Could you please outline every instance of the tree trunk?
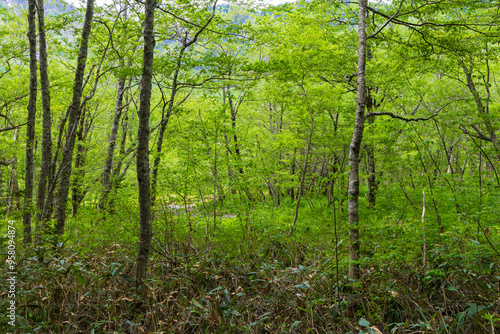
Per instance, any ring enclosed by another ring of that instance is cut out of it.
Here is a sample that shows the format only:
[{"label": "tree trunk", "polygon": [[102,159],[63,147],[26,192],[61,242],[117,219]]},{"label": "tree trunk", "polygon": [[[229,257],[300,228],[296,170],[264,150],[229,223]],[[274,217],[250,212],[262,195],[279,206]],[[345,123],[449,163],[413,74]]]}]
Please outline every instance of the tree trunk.
[{"label": "tree trunk", "polygon": [[365,118],[364,116],[365,108],[365,93],[366,84],[365,79],[366,49],[367,39],[366,30],[367,0],[359,0],[358,28],[358,38],[359,44],[358,48],[357,95],[356,101],[357,105],[353,135],[349,152],[349,163],[350,167],[349,174],[348,202],[349,218],[349,238],[350,242],[349,267],[349,277],[353,279],[358,279],[360,274],[358,261],[359,257],[359,161],[359,157],[363,134]]},{"label": "tree trunk", "polygon": [[311,118],[310,129],[305,153],[304,162],[298,193],[293,222],[288,235],[292,234],[298,219],[299,209],[300,204],[303,192],[304,185],[305,179],[307,173],[308,161],[311,147],[312,137],[314,129],[314,118],[312,113],[310,113]]},{"label": "tree trunk", "polygon": [[375,206],[376,198],[376,192],[378,189],[378,182],[376,179],[376,166],[375,161],[374,146],[371,144],[366,147],[367,161],[368,183],[368,199],[367,197],[368,204],[368,208],[372,208]]},{"label": "tree trunk", "polygon": [[[378,189],[378,182],[376,176],[376,172],[375,149],[373,143],[368,143],[366,146],[367,168],[368,180],[368,193],[367,200],[369,210],[375,206],[376,198],[376,193]],[[369,87],[367,89],[366,104],[366,109],[368,113],[376,106],[371,95]],[[368,118],[367,123],[369,124],[373,124],[375,118],[374,117]]]},{"label": "tree trunk", "polygon": [[149,164],[149,142],[150,130],[149,125],[153,68],[154,48],[155,44],[154,31],[154,9],[156,2],[155,0],[146,0],[145,9],[143,71],[141,81],[140,107],[138,112],[139,118],[137,160],[137,172],[140,214],[140,235],[138,244],[137,261],[135,277],[137,287],[141,285],[147,276],[148,263],[152,236],[151,217],[151,206]]},{"label": "tree trunk", "polygon": [[99,204],[99,211],[104,212],[108,210],[109,195],[111,191],[111,174],[113,165],[115,146],[116,148],[116,142],[123,106],[123,99],[125,83],[126,79],[122,77],[118,81],[117,93],[115,105],[114,115],[110,134],[108,142],[108,149],[106,159],[102,176],[102,180],[103,192]]},{"label": "tree trunk", "polygon": [[162,116],[158,138],[156,148],[156,152],[157,154],[154,160],[152,175],[152,183],[151,187],[152,191],[152,205],[153,207],[156,198],[157,190],[157,180],[160,162],[161,162],[161,157],[162,147],[165,131],[172,113],[174,105],[175,98],[177,91],[177,80],[181,65],[181,59],[184,52],[181,52],[177,61],[173,79],[170,99],[167,106],[167,110],[166,114]]},{"label": "tree trunk", "polygon": [[[9,190],[9,197],[7,205],[7,210],[6,215],[8,216],[13,208],[19,209],[19,191],[17,173],[17,160],[18,159],[14,158],[11,164],[11,174],[9,184],[8,186]],[[19,129],[15,129],[13,138],[17,145],[18,135]]]},{"label": "tree trunk", "polygon": [[11,174],[8,187],[9,189],[8,202],[6,215],[8,216],[13,208],[15,208],[19,209],[19,190],[17,176],[17,163],[18,162],[14,161],[11,166]]},{"label": "tree trunk", "polygon": [[231,117],[231,125],[233,133],[233,135],[234,149],[236,154],[235,159],[238,165],[238,168],[239,174],[243,174],[243,169],[241,166],[241,161],[240,150],[236,129],[236,120],[239,107],[241,101],[235,106],[233,102],[232,96],[230,91],[228,88],[228,99],[230,107]]},{"label": "tree trunk", "polygon": [[174,75],[172,82],[171,94],[167,109],[167,113],[162,115],[161,125],[157,143],[157,155],[154,161],[152,176],[152,206],[154,206],[156,196],[157,180],[158,172],[161,159],[162,146],[164,135],[169,119],[172,114],[174,107],[175,98],[178,88],[178,77],[182,64],[183,56],[188,47],[197,42],[199,36],[203,32],[213,19],[217,2],[215,2],[213,8],[211,17],[207,21],[204,26],[201,26],[199,30],[195,33],[192,39],[188,42],[187,35],[182,40],[183,45],[179,52],[176,64]]},{"label": "tree trunk", "polygon": [[64,128],[68,118],[71,108],[68,107],[65,114],[60,121],[58,129],[58,135],[56,147],[55,151],[53,153],[53,157],[51,167],[52,175],[51,179],[48,180],[47,193],[45,201],[42,212],[42,221],[48,221],[52,215],[54,209],[55,195],[55,190],[58,184],[59,178],[63,165],[60,163],[58,168],[59,157],[61,152],[63,139],[63,134],[65,133]]},{"label": "tree trunk", "polygon": [[76,139],[76,135],[81,108],[80,104],[82,97],[84,75],[90,34],[94,8],[94,0],[87,0],[87,5],[85,19],[82,34],[82,40],[79,53],[74,83],[73,96],[69,112],[67,137],[61,165],[61,176],[58,193],[58,203],[56,214],[56,232],[61,236],[64,232],[64,228],[66,216],[66,206],[69,193],[73,154]]},{"label": "tree trunk", "polygon": [[[115,150],[118,131],[123,108],[123,100],[125,89],[126,78],[121,76],[118,80],[117,90],[113,120],[108,142],[108,149],[102,177],[103,192],[99,202],[99,212],[105,212],[109,210],[109,196],[112,188],[111,181],[111,177]],[[127,5],[120,2],[120,10],[124,10],[123,20],[126,22],[128,15]],[[123,57],[120,61],[120,68],[124,67]]]},{"label": "tree trunk", "polygon": [[[376,198],[376,192],[378,188],[378,184],[376,178],[375,148],[372,143],[368,143],[366,146],[367,163],[368,183],[368,196],[367,200],[369,210],[375,206]],[[365,102],[366,112],[371,113],[373,109],[377,107],[376,101],[372,96],[373,87],[365,87]],[[367,45],[366,52],[366,58],[368,62],[372,60],[373,56],[371,48]],[[367,124],[373,124],[375,118],[374,117],[367,119]],[[365,24],[369,25],[369,21]]]},{"label": "tree trunk", "polygon": [[50,99],[48,72],[47,53],[44,19],[44,7],[43,0],[38,0],[38,19],[39,41],[40,75],[42,102],[43,116],[43,124],[41,169],[37,197],[37,221],[41,221],[43,212],[48,183],[53,178],[53,171],[51,166],[52,154],[52,143],[51,130],[52,122],[51,118]]},{"label": "tree trunk", "polygon": [[[114,211],[114,202],[116,193],[125,173],[124,173],[128,168],[132,160],[135,159],[136,149],[133,144],[127,151],[125,146],[126,146],[128,131],[132,126],[134,119],[133,114],[130,121],[128,116],[129,106],[128,108],[130,96],[126,94],[125,101],[125,106],[122,110],[122,117],[121,123],[122,131],[121,135],[119,153],[116,160],[116,165],[112,168],[111,173],[111,190],[114,196],[108,196],[107,206],[107,211],[112,214]],[[122,166],[124,161],[131,152],[133,152],[133,157],[128,161],[122,171]],[[132,80],[129,78],[129,86]]]},{"label": "tree trunk", "polygon": [[85,196],[86,191],[83,190],[83,181],[85,177],[85,158],[86,152],[84,144],[87,135],[90,128],[90,124],[86,118],[86,110],[84,109],[80,118],[80,124],[77,133],[78,142],[77,147],[77,152],[76,156],[74,170],[75,168],[75,176],[72,182],[72,218],[76,215],[79,208],[80,204],[83,200]]},{"label": "tree trunk", "polygon": [[30,62],[30,92],[28,105],[26,151],[25,185],[24,196],[23,221],[23,243],[31,243],[31,216],[33,192],[34,160],[35,125],[37,92],[37,76],[36,31],[35,14],[36,16],[36,5],[35,0],[28,0],[28,31]]},{"label": "tree trunk", "polygon": [[[296,148],[294,148],[294,152],[293,156],[291,160],[290,169],[290,174],[291,176],[295,175],[296,154]],[[287,191],[290,197],[291,201],[294,201],[295,199],[295,189],[293,186],[289,188],[288,187]],[[293,178],[292,179],[291,177],[290,181],[293,182]]]},{"label": "tree trunk", "polygon": [[487,115],[488,115],[488,111],[483,104],[482,100],[477,90],[472,78],[472,66],[469,70],[464,64],[462,67],[467,79],[467,85],[469,90],[473,96],[477,106],[478,112],[483,121],[487,131],[495,150],[497,155],[497,159],[500,160],[500,144],[496,135],[495,131],[491,122]]}]

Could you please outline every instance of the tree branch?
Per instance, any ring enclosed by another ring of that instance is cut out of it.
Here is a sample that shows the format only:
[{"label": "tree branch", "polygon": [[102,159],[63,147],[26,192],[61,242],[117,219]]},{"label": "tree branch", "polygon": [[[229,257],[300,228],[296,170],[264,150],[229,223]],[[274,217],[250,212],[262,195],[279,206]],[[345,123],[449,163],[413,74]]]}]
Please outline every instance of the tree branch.
[{"label": "tree branch", "polygon": [[476,132],[477,134],[472,133],[465,128],[464,126],[460,126],[459,129],[465,134],[471,137],[472,137],[486,141],[492,142],[491,141],[493,140],[485,135],[484,135],[476,125],[472,125],[472,127]]},{"label": "tree branch", "polygon": [[403,2],[402,0],[397,11],[389,18],[387,20],[377,31],[368,36],[367,35],[367,40],[373,38],[374,38],[390,23],[399,13],[403,4]]},{"label": "tree branch", "polygon": [[28,123],[26,122],[18,125],[5,128],[0,129],[0,132],[3,132],[13,130],[21,127],[22,126],[26,125]]},{"label": "tree branch", "polygon": [[389,116],[395,119],[403,120],[403,121],[407,122],[422,121],[426,121],[431,119],[438,115],[438,113],[436,113],[428,117],[424,118],[408,118],[401,116],[395,114],[390,112],[370,112],[365,115],[365,119],[376,116]]}]

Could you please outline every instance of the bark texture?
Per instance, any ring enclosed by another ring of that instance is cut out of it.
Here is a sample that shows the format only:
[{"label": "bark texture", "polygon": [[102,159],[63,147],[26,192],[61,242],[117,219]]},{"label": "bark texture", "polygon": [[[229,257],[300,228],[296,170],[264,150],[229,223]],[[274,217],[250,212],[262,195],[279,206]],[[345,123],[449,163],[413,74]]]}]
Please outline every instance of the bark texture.
[{"label": "bark texture", "polygon": [[44,20],[44,5],[43,0],[38,0],[38,21],[39,41],[40,75],[43,114],[42,119],[43,124],[41,169],[37,197],[37,220],[41,222],[48,183],[52,179],[53,173],[51,166],[52,154],[52,144],[51,129],[52,125],[50,103],[50,97],[48,73],[47,51]]},{"label": "bark texture", "polygon": [[86,155],[87,151],[85,145],[85,141],[90,130],[91,126],[91,118],[87,109],[83,109],[81,117],[80,116],[79,127],[77,133],[77,149],[76,158],[74,166],[74,176],[72,179],[72,218],[77,214],[79,207],[85,196],[87,191],[84,188],[84,179],[86,174],[85,167]]},{"label": "bark texture", "polygon": [[30,62],[30,80],[27,124],[26,147],[25,189],[24,194],[23,223],[23,241],[25,244],[31,242],[31,216],[33,192],[34,160],[35,123],[36,111],[37,89],[37,75],[36,40],[36,5],[35,0],[28,0],[28,31]]},{"label": "bark texture", "polygon": [[365,78],[366,52],[367,39],[366,30],[367,0],[359,0],[358,28],[358,59],[357,82],[357,97],[356,99],[357,105],[353,135],[349,151],[349,163],[350,167],[349,174],[348,200],[349,222],[349,231],[350,249],[349,258],[350,262],[349,267],[349,277],[353,279],[358,279],[360,274],[358,261],[359,257],[359,157],[363,134],[365,118],[365,106],[366,84]]},{"label": "bark texture", "polygon": [[139,113],[138,143],[137,152],[137,172],[139,199],[140,217],[140,235],[138,245],[136,272],[136,286],[141,285],[147,276],[148,263],[152,236],[151,217],[151,202],[149,166],[149,143],[150,129],[149,125],[151,98],[154,49],[155,44],[154,31],[154,11],[156,0],[146,0],[145,9],[143,71],[141,81],[141,88]]},{"label": "bark texture", "polygon": [[82,98],[84,75],[86,63],[91,26],[94,10],[94,0],[87,0],[87,6],[84,24],[82,32],[82,41],[80,47],[74,83],[72,103],[69,108],[68,125],[67,137],[61,164],[61,175],[58,193],[58,199],[56,215],[56,232],[61,236],[64,232],[64,228],[66,216],[66,206],[68,198],[70,185],[70,180],[72,169],[73,154],[76,138],[77,130],[81,109],[80,103]]}]

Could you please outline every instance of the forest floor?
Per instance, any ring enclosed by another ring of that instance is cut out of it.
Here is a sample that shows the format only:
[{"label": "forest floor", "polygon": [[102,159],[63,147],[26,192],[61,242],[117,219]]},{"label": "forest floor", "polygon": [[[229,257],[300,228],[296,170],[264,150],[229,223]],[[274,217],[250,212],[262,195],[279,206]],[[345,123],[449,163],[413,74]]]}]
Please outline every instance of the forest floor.
[{"label": "forest floor", "polygon": [[[217,215],[200,215],[164,210],[156,215],[149,276],[144,290],[138,292],[133,283],[135,256],[137,244],[137,218],[130,212],[121,212],[97,224],[90,214],[69,222],[67,234],[58,246],[33,247],[19,250],[17,297],[17,333],[354,333],[500,333],[500,269],[498,256],[485,240],[457,229],[428,231],[427,265],[422,265],[422,237],[420,227],[410,218],[378,217],[361,229],[362,241],[361,278],[353,281],[347,278],[347,225],[332,219],[332,212],[314,213],[314,204],[306,210],[293,235],[288,237],[289,213],[267,206],[245,211],[229,207]],[[9,328],[6,312],[1,315],[0,328]],[[6,309],[8,300],[2,292],[1,309]]]}]

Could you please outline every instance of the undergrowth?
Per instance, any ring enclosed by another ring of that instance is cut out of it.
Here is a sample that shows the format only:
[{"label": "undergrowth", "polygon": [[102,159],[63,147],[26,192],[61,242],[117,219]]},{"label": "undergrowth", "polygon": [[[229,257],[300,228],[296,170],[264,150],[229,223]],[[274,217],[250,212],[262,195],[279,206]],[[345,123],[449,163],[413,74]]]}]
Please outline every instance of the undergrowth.
[{"label": "undergrowth", "polygon": [[[428,264],[422,265],[422,244],[420,228],[410,218],[398,219],[373,215],[373,223],[363,229],[362,256],[362,279],[355,281],[347,279],[347,256],[346,225],[331,221],[331,212],[312,204],[304,208],[305,218],[292,237],[287,235],[290,211],[274,209],[266,206],[240,210],[235,215],[220,211],[215,216],[201,212],[161,210],[155,213],[154,236],[145,298],[134,286],[134,268],[137,239],[137,220],[131,212],[122,211],[102,221],[88,215],[75,218],[70,224],[65,240],[41,239],[37,246],[23,249],[21,239],[17,240],[19,282],[16,288],[17,317],[15,330],[19,333],[379,333],[495,333],[500,331],[500,270],[498,256],[484,240],[462,233],[461,227],[448,226],[448,231],[429,231]],[[1,314],[0,328],[9,328],[7,314]],[[5,310],[9,301],[4,291],[0,305]],[[6,255],[6,243],[4,239],[1,255]],[[7,283],[3,282],[2,290],[6,291]],[[337,234],[333,233],[336,224]]]}]

